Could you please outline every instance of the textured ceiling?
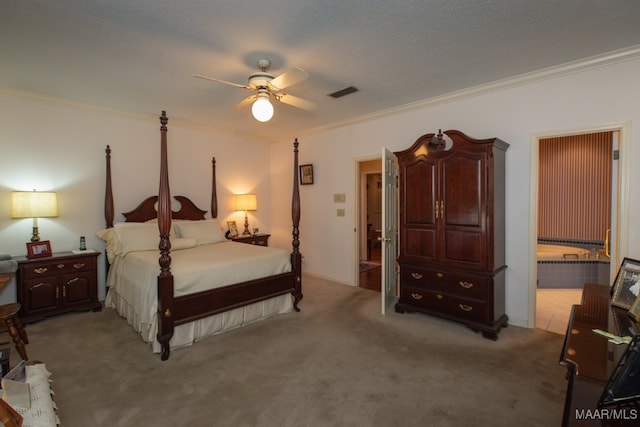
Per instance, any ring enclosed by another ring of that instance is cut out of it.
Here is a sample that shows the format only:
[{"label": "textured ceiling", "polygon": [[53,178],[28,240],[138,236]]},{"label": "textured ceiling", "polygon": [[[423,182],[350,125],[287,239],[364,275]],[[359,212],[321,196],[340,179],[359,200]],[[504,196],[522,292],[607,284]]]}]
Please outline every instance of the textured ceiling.
[{"label": "textured ceiling", "polygon": [[[24,0],[3,2],[0,25],[0,91],[33,94],[137,114],[156,116],[164,108],[171,119],[272,140],[286,137],[476,86],[622,49],[637,49],[640,45],[640,2],[636,0],[441,0],[346,0],[226,0],[123,0],[101,1],[73,0]],[[310,112],[275,102],[275,117],[267,124],[253,120],[248,109],[237,110],[233,107],[252,93],[246,90],[191,77],[200,74],[245,85],[259,58],[271,59],[275,75],[297,66],[307,71],[310,78],[285,90],[289,94],[315,102],[319,108]],[[326,95],[352,85],[360,91],[336,100]]]}]

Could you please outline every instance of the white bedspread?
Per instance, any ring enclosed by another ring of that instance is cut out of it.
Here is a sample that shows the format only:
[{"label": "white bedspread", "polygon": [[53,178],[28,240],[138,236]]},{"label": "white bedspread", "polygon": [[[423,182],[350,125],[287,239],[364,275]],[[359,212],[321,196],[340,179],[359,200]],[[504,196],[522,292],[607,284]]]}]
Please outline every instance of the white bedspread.
[{"label": "white bedspread", "polygon": [[[171,268],[174,278],[174,295],[179,296],[291,271],[290,254],[283,249],[251,245],[233,242],[220,242],[171,252]],[[108,307],[115,308],[141,336],[143,340],[152,344],[154,352],[160,352],[161,348],[156,339],[157,327],[157,276],[159,272],[158,251],[141,251],[129,253],[121,257],[116,257],[110,269],[107,284],[109,291],[104,304]],[[281,313],[292,311],[291,295],[284,295],[266,301],[257,303],[194,322],[178,326],[170,343],[172,348],[188,345],[201,338]]]}]

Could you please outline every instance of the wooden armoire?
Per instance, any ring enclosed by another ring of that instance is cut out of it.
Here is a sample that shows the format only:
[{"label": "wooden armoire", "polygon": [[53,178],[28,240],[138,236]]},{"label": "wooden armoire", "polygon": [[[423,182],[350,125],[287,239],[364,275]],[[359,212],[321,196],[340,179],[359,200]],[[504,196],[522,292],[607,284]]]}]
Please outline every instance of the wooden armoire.
[{"label": "wooden armoire", "polygon": [[399,168],[399,241],[400,247],[398,261],[400,269],[399,300],[395,310],[399,312],[419,312],[438,316],[465,324],[474,330],[481,331],[484,337],[497,340],[500,329],[507,326],[505,306],[505,154],[509,145],[499,139],[474,139],[457,130],[422,135],[408,150],[396,152]]}]

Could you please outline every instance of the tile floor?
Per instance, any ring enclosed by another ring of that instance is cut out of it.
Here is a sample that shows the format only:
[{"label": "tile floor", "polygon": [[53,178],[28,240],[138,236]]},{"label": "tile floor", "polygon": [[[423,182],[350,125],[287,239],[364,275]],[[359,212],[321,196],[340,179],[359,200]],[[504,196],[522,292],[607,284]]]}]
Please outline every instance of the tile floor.
[{"label": "tile floor", "polygon": [[580,304],[582,289],[538,289],[536,298],[536,319],[535,324],[536,328],[542,329],[563,335],[565,334],[572,304]]}]

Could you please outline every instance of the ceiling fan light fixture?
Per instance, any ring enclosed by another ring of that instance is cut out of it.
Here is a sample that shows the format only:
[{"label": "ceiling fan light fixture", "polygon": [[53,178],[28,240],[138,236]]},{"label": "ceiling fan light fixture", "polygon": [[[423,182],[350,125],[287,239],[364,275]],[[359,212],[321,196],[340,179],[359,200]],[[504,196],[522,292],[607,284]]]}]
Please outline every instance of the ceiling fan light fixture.
[{"label": "ceiling fan light fixture", "polygon": [[274,110],[273,106],[269,100],[268,94],[264,93],[259,93],[257,99],[253,103],[251,109],[253,117],[257,120],[261,122],[266,122],[270,120],[273,116]]}]

